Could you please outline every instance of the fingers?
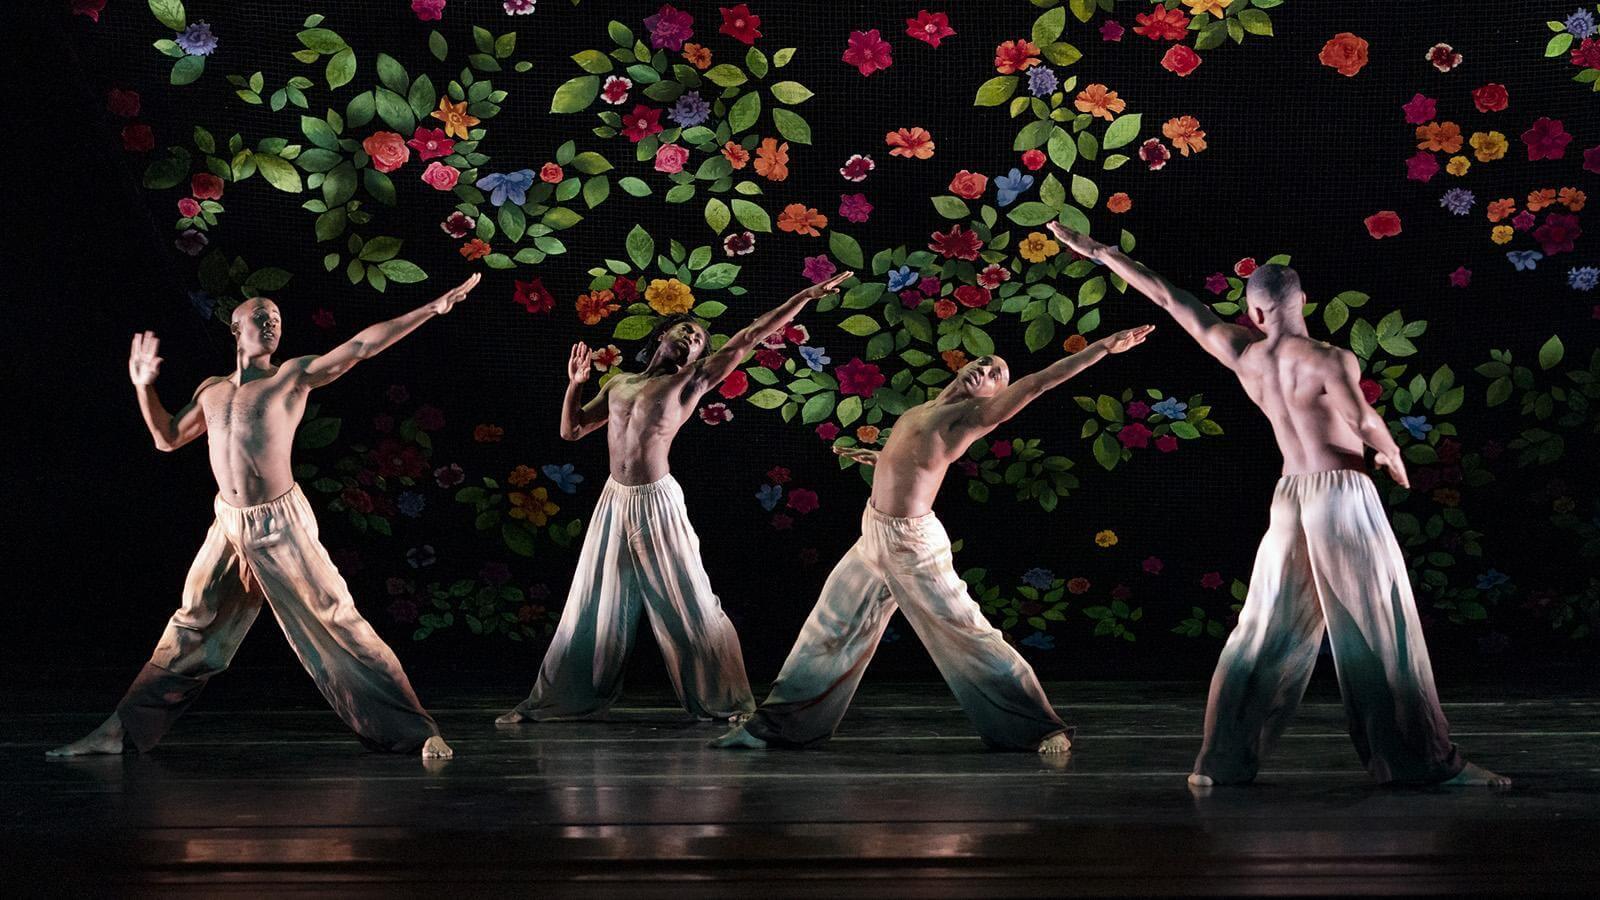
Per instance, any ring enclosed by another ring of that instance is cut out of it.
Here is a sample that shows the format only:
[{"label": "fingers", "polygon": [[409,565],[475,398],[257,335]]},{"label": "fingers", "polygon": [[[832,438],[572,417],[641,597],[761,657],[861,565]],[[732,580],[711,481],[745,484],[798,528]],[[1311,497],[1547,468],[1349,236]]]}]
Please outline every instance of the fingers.
[{"label": "fingers", "polygon": [[845,270],[824,282],[821,286],[824,292],[832,291],[849,278],[854,277],[855,273],[851,270]]}]

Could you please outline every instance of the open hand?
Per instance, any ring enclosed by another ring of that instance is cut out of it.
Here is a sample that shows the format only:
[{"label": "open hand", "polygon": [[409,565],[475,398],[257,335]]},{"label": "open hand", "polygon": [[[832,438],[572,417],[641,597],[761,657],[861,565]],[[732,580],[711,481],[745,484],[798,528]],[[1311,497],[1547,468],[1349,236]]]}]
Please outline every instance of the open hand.
[{"label": "open hand", "polygon": [[1100,340],[1101,344],[1105,347],[1108,353],[1113,354],[1124,352],[1142,343],[1154,330],[1154,325],[1148,324],[1120,331]]},{"label": "open hand", "polygon": [[1410,489],[1408,474],[1403,463],[1397,456],[1392,457],[1382,452],[1376,452],[1374,460],[1375,465],[1388,472],[1390,476],[1402,489]]},{"label": "open hand", "polygon": [[804,297],[809,301],[818,299],[836,291],[841,283],[854,276],[854,272],[850,270],[845,270],[824,281],[798,292],[795,297]]},{"label": "open hand", "polygon": [[1096,252],[1108,247],[1086,235],[1067,228],[1059,222],[1052,221],[1047,224],[1047,228],[1056,239],[1078,254],[1087,258],[1094,259]]},{"label": "open hand", "polygon": [[464,299],[469,292],[476,286],[481,279],[481,273],[474,273],[459,285],[436,298],[430,306],[432,311],[436,314],[441,315],[448,313],[454,305]]},{"label": "open hand", "polygon": [[868,466],[875,466],[879,451],[855,447],[846,447],[834,446],[832,449],[835,454],[843,458]]},{"label": "open hand", "polygon": [[585,343],[580,342],[573,345],[569,356],[568,369],[569,381],[575,384],[581,384],[588,381],[592,372],[591,359],[592,351]]},{"label": "open hand", "polygon": [[157,378],[162,358],[158,355],[159,341],[151,330],[134,334],[128,364],[130,379],[134,385],[152,385]]}]

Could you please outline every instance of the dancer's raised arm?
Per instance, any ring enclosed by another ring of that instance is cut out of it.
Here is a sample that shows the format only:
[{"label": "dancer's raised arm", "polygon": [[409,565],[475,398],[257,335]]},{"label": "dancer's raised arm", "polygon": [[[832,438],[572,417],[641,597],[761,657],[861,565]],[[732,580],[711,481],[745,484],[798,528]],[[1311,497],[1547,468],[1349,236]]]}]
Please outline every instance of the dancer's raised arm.
[{"label": "dancer's raised arm", "polygon": [[199,393],[216,379],[209,379],[201,384],[190,401],[175,414],[169,412],[162,403],[154,387],[162,359],[159,355],[159,339],[150,331],[134,334],[129,359],[129,375],[134,386],[142,415],[158,450],[169,453],[206,433],[206,420],[198,401]]},{"label": "dancer's raised arm", "polygon": [[986,429],[992,428],[1013,417],[1041,394],[1063,383],[1107,356],[1128,350],[1142,343],[1154,329],[1155,325],[1144,325],[1118,332],[1096,341],[1077,353],[1057,361],[1044,369],[1018,379],[976,406],[973,416],[976,424]]},{"label": "dancer's raised arm", "polygon": [[569,383],[564,397],[559,434],[565,440],[574,441],[605,425],[608,417],[607,385],[603,385],[597,395],[586,404],[581,401],[582,385],[590,379],[592,351],[584,342],[573,344],[568,364]]},{"label": "dancer's raised arm", "polygon": [[473,289],[482,276],[475,272],[463,282],[426,304],[398,317],[369,326],[332,350],[322,355],[303,357],[290,363],[300,365],[299,382],[302,387],[313,388],[324,386],[345,374],[359,362],[373,357],[392,346],[430,318],[447,313]]},{"label": "dancer's raised arm", "polygon": [[715,387],[728,377],[757,345],[793,319],[806,305],[835,291],[842,282],[854,275],[853,271],[846,270],[821,283],[816,284],[797,293],[784,303],[759,316],[749,325],[735,334],[717,351],[696,364],[696,381],[698,389],[705,391]]}]

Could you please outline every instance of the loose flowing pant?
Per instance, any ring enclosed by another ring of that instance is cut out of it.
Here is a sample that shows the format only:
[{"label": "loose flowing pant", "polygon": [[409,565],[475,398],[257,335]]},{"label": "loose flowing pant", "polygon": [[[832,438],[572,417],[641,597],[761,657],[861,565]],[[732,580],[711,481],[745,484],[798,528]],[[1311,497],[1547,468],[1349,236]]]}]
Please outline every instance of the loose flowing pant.
[{"label": "loose flowing pant", "polygon": [[805,747],[826,741],[835,732],[897,606],[902,610],[985,743],[995,748],[1031,751],[1053,733],[1071,733],[1052,709],[1033,670],[983,614],[954,569],[949,537],[933,514],[912,518],[889,517],[868,506],[862,517],[862,536],[833,570],[769,696],[746,725],[747,732],[777,747]]},{"label": "loose flowing pant", "polygon": [[1326,626],[1352,738],[1364,764],[1378,782],[1437,782],[1451,778],[1464,767],[1439,704],[1402,550],[1393,534],[1375,486],[1363,472],[1338,470],[1282,477],[1276,486],[1269,529],[1259,548],[1240,620],[1225,645],[1210,687],[1203,746],[1194,769],[1220,783],[1248,782],[1297,707],[1312,673]]},{"label": "loose flowing pant", "polygon": [[679,700],[687,711],[698,718],[727,718],[754,709],[737,633],[722,609],[701,561],[699,540],[688,518],[681,488],[669,474],[650,484],[628,486],[608,478],[591,519],[566,605],[530,696],[515,709],[530,719],[545,720],[604,714],[620,695],[626,660],[631,651],[641,610],[646,612]]},{"label": "loose flowing pant", "polygon": [[414,752],[439,731],[433,719],[423,710],[397,658],[357,610],[347,586],[317,538],[319,530],[310,504],[297,486],[272,502],[242,508],[230,506],[219,496],[214,503],[216,518],[188,574],[180,608],[171,618],[153,654],[116,709],[129,739],[141,752],[151,749],[192,703],[210,677],[226,669],[265,601],[271,608],[295,652],[327,701],[366,746],[381,751]]}]

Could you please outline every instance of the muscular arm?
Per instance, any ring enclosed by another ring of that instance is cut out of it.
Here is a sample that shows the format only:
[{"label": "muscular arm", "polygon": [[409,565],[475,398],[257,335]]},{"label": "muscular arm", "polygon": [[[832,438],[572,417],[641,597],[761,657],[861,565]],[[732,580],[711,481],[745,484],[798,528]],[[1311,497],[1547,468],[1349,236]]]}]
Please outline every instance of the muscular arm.
[{"label": "muscular arm", "polygon": [[590,348],[581,342],[573,346],[569,359],[569,382],[564,397],[560,423],[560,435],[564,440],[575,441],[606,424],[609,411],[607,393],[609,382],[602,386],[596,397],[586,404],[581,403],[582,385],[589,380],[592,369]]},{"label": "muscular arm", "polygon": [[1057,361],[1044,369],[1021,378],[977,405],[969,423],[987,430],[995,427],[1014,416],[1040,395],[1064,382],[1113,353],[1119,353],[1138,345],[1153,331],[1154,325],[1145,325],[1116,333],[1095,342],[1076,354]]},{"label": "muscular arm", "polygon": [[693,383],[694,389],[702,393],[715,387],[728,377],[758,344],[794,318],[805,305],[830,293],[855,273],[845,271],[823,282],[801,291],[779,306],[758,317],[749,325],[734,335],[716,352],[695,364],[697,370]]},{"label": "muscular arm", "polygon": [[219,378],[205,380],[196,390],[189,403],[180,409],[176,415],[169,413],[161,402],[153,386],[158,374],[162,358],[158,355],[159,340],[151,331],[134,334],[128,363],[130,379],[134,385],[142,416],[157,448],[164,452],[170,452],[194,440],[206,432],[206,421],[198,400],[199,394]]},{"label": "muscular arm", "polygon": [[1118,249],[1106,245],[1052,222],[1049,227],[1053,234],[1072,249],[1089,258],[1102,263],[1165,311],[1211,355],[1230,368],[1234,366],[1244,348],[1251,340],[1248,329],[1222,321],[1209,307],[1191,293],[1177,287],[1165,278],[1132,259]]},{"label": "muscular arm", "polygon": [[325,354],[303,358],[298,378],[301,386],[308,388],[320,387],[330,383],[346,373],[360,361],[369,359],[392,346],[432,317],[446,313],[475,286],[480,276],[476,273],[461,284],[425,305],[398,317],[369,326],[347,341]]},{"label": "muscular arm", "polygon": [[1340,350],[1338,364],[1340,369],[1338,377],[1329,379],[1328,392],[1332,407],[1340,417],[1346,420],[1364,443],[1376,452],[1375,463],[1389,471],[1394,480],[1403,487],[1409,487],[1408,478],[1399,448],[1382,417],[1366,402],[1359,385],[1360,371],[1354,354]]}]

